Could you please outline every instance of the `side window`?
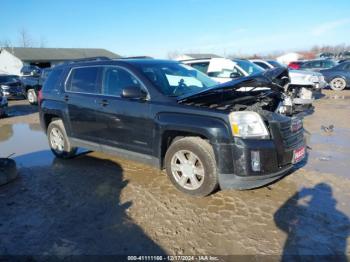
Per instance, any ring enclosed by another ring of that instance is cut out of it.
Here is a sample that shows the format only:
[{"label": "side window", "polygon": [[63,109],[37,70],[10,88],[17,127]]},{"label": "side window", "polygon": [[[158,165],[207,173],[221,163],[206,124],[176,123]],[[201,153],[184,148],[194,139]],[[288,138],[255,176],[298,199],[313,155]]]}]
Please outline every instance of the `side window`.
[{"label": "side window", "polygon": [[200,63],[195,63],[191,64],[191,68],[192,67],[201,72],[207,74],[208,69],[209,65],[209,62],[204,62]]},{"label": "side window", "polygon": [[105,67],[103,71],[103,94],[106,95],[121,96],[121,93],[124,88],[130,86],[140,86],[141,88],[141,83],[130,73],[126,70],[119,67]]},{"label": "side window", "polygon": [[99,75],[100,67],[83,67],[81,68],[73,68],[71,71],[69,79],[66,87],[67,91],[76,92],[82,93],[97,94],[101,93],[101,90],[98,79],[99,79]]},{"label": "side window", "polygon": [[62,69],[56,69],[58,70],[53,70],[48,76],[45,82],[44,83],[43,90],[48,91],[50,91],[58,89],[60,79],[62,75],[63,71]]},{"label": "side window", "polygon": [[264,63],[260,62],[254,62],[255,64],[263,68],[264,69],[269,69],[269,66]]},{"label": "side window", "polygon": [[325,68],[329,68],[334,66],[334,63],[331,61],[323,61],[322,63],[322,67]]},{"label": "side window", "polygon": [[306,66],[309,68],[320,68],[321,66],[321,61],[313,61],[315,62],[311,62]]}]

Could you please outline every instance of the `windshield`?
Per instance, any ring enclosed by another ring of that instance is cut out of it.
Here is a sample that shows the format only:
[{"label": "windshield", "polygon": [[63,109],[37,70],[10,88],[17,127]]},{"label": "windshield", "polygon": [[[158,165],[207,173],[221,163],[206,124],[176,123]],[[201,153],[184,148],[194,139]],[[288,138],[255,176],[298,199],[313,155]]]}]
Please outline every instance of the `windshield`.
[{"label": "windshield", "polygon": [[236,59],[238,60],[234,60],[238,65],[240,67],[249,75],[254,75],[259,74],[265,71],[263,69],[257,65],[247,60],[240,60]]},{"label": "windshield", "polygon": [[165,95],[170,96],[179,96],[188,94],[209,88],[217,85],[218,83],[211,79],[207,76],[201,72],[189,66],[183,64],[177,63],[158,63],[156,64],[138,64],[138,66],[149,80]]},{"label": "windshield", "polygon": [[3,83],[9,82],[13,82],[17,81],[19,77],[17,76],[7,75],[5,76],[0,76],[0,82]]}]

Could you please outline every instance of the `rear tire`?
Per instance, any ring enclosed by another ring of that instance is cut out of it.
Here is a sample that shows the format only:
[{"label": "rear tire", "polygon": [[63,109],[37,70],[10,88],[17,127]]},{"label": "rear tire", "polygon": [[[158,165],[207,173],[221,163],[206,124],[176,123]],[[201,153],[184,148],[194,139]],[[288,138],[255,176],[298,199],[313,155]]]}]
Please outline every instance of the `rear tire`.
[{"label": "rear tire", "polygon": [[34,89],[29,89],[27,92],[27,98],[28,102],[32,105],[37,104],[37,97],[36,93]]},{"label": "rear tire", "polygon": [[216,162],[213,150],[210,144],[206,141],[198,137],[185,137],[172,143],[166,153],[165,160],[166,169],[168,177],[177,189],[189,195],[203,197],[209,195],[218,188],[218,178]]},{"label": "rear tire", "polygon": [[346,87],[346,82],[343,78],[339,77],[335,77],[337,78],[332,79],[330,83],[330,86],[332,90],[337,91],[341,91],[345,89]]},{"label": "rear tire", "polygon": [[74,157],[76,153],[77,149],[77,148],[71,146],[63,124],[62,120],[53,120],[49,125],[47,131],[47,135],[50,148],[53,153],[56,157],[64,159],[68,159]]}]

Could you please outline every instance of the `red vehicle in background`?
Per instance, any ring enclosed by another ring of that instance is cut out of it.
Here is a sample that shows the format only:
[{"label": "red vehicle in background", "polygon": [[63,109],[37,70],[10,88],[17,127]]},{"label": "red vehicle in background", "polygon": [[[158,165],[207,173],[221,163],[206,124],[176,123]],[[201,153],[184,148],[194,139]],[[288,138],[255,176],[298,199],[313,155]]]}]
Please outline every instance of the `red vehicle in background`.
[{"label": "red vehicle in background", "polygon": [[288,65],[289,70],[290,69],[298,70],[302,67],[300,66],[304,63],[301,61],[292,61],[294,62],[290,62]]}]

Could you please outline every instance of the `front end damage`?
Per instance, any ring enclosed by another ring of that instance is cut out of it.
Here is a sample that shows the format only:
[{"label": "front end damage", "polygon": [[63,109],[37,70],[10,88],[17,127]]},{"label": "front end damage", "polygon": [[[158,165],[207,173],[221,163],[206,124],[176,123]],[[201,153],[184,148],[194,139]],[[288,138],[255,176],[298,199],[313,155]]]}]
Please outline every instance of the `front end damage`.
[{"label": "front end damage", "polygon": [[288,85],[288,78],[280,74],[278,79],[272,75],[264,75],[252,76],[232,81],[198,93],[179,98],[178,102],[189,106],[204,107],[227,112],[227,114],[235,114],[235,112],[255,112],[261,117],[268,132],[268,135],[263,137],[238,137],[233,135],[231,143],[221,144],[213,144],[214,151],[217,152],[217,159],[220,172],[219,175],[219,181],[222,189],[234,188],[235,189],[247,189],[254,188],[265,185],[286,175],[295,163],[299,162],[304,158],[306,151],[302,121],[296,117],[293,118],[280,114],[281,107],[284,108],[285,95],[282,86]]},{"label": "front end damage", "polygon": [[295,113],[301,112],[305,110],[313,108],[312,104],[315,99],[314,93],[320,93],[322,89],[326,87],[327,84],[322,74],[316,72],[312,72],[299,70],[289,70],[290,82],[285,88],[285,94],[291,98],[294,108]]}]

